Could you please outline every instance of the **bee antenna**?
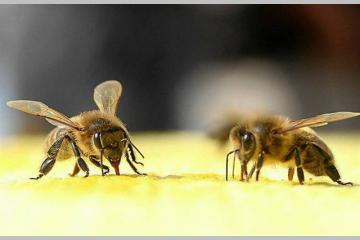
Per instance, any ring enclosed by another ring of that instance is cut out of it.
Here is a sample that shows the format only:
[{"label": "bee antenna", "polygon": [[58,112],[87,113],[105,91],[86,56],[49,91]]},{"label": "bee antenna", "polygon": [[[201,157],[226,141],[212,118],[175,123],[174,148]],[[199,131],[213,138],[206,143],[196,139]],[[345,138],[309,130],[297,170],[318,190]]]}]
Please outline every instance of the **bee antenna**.
[{"label": "bee antenna", "polygon": [[145,158],[143,154],[141,152],[136,146],[135,144],[134,144],[129,140],[130,143],[136,150],[141,156],[143,158]]},{"label": "bee antenna", "polygon": [[228,168],[229,156],[234,153],[240,150],[238,149],[231,151],[226,155],[226,181],[228,181]]},{"label": "bee antenna", "polygon": [[131,141],[129,137],[125,138],[127,139],[120,140],[122,141],[125,140],[129,142],[131,146],[135,148],[138,153],[139,153],[144,160],[145,157],[144,156],[141,152],[132,141]]}]

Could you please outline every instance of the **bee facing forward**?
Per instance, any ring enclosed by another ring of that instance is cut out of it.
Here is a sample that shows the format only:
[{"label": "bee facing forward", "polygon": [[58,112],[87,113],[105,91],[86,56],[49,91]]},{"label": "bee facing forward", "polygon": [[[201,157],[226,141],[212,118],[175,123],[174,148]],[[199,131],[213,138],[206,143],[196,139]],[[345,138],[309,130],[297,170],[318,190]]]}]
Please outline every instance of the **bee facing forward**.
[{"label": "bee facing forward", "polygon": [[[305,179],[303,169],[315,176],[328,176],[335,182],[341,185],[352,185],[352,182],[342,182],[339,174],[334,164],[334,158],[330,149],[316,133],[309,127],[317,127],[325,125],[331,122],[342,120],[360,115],[360,113],[344,112],[339,112],[315,116],[315,117],[293,121],[277,116],[264,117],[241,122],[231,129],[229,136],[230,141],[235,149],[226,155],[226,180],[228,180],[228,163],[230,154],[234,154],[232,175],[234,179],[234,171],[235,157],[237,156],[241,164],[240,179],[242,181],[250,179],[256,169],[256,182],[259,178],[260,171],[264,163],[274,163],[279,162],[285,164],[288,168],[288,180],[292,180],[296,168],[298,180],[302,185]],[[247,163],[253,159],[254,163],[249,173],[247,171]]]},{"label": "bee facing forward", "polygon": [[122,86],[118,81],[110,80],[98,85],[94,91],[94,99],[99,109],[85,112],[70,118],[40,102],[23,100],[11,101],[7,102],[8,106],[27,113],[45,118],[49,122],[57,127],[50,132],[46,140],[47,157],[43,162],[40,168],[38,176],[30,179],[39,179],[50,172],[57,160],[63,160],[71,158],[74,154],[77,159],[73,171],[69,176],[75,176],[79,173],[80,169],[85,172],[85,177],[89,176],[89,169],[82,157],[86,157],[96,166],[100,168],[103,176],[110,171],[109,167],[103,164],[103,157],[107,158],[115,171],[116,175],[120,175],[119,167],[122,156],[124,153],[128,163],[134,172],[140,175],[145,175],[137,171],[134,163],[144,165],[140,162],[137,162],[135,157],[134,148],[143,156],[130,139],[128,131],[120,119],[116,117],[116,111],[122,91]]}]

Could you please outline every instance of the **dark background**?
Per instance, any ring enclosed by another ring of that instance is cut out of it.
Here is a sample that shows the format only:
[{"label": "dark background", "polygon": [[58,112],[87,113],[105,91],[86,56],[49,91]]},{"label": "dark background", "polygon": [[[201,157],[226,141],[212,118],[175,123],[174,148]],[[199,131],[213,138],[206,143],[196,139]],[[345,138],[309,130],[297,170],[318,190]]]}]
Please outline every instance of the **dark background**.
[{"label": "dark background", "polygon": [[[262,111],[287,115],[293,118],[307,117],[321,113],[339,111],[360,111],[359,98],[360,35],[359,31],[360,13],[358,6],[348,5],[0,5],[0,93],[1,135],[47,131],[52,127],[44,121],[14,111],[5,106],[6,101],[14,99],[28,99],[42,101],[69,116],[96,107],[92,99],[93,88],[100,82],[110,79],[119,79],[124,87],[119,114],[131,131],[188,129],[204,130],[228,110],[241,112]],[[360,127],[360,120],[353,119],[327,127],[327,129],[354,129]]]}]

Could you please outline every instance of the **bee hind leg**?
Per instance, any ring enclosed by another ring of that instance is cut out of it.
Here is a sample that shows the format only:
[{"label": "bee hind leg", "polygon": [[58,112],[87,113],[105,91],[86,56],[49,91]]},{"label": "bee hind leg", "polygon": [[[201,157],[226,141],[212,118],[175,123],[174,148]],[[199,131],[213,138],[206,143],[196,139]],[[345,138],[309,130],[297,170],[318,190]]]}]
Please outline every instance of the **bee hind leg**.
[{"label": "bee hind leg", "polygon": [[341,180],[337,180],[339,181],[335,181],[340,185],[348,185],[353,186],[353,183],[351,182],[342,182]]},{"label": "bee hind leg", "polygon": [[101,168],[103,169],[103,173],[104,175],[108,174],[110,170],[109,167],[103,164],[101,164],[101,162],[97,159],[100,159],[96,156],[93,155],[89,157],[90,162],[94,164],[96,167]]},{"label": "bee hind leg", "polygon": [[39,176],[35,177],[29,179],[36,180],[37,180],[41,178],[51,171],[56,161],[56,158],[59,151],[61,147],[61,145],[64,139],[64,137],[62,137],[55,141],[51,147],[49,149],[47,153],[48,156],[47,157],[43,162],[41,165],[39,172]]},{"label": "bee hind leg", "polygon": [[36,177],[31,178],[29,179],[36,180],[37,180],[41,178],[47,174],[53,167],[55,163],[56,159],[54,158],[46,158],[43,162],[41,166],[39,171],[39,175]]},{"label": "bee hind leg", "polygon": [[340,185],[351,185],[352,187],[353,183],[351,182],[343,182],[339,179],[341,179],[340,175],[338,171],[334,165],[330,165],[325,167],[325,171],[326,173],[332,180]]},{"label": "bee hind leg", "polygon": [[341,179],[340,175],[337,169],[333,164],[334,163],[330,162],[331,159],[327,153],[325,152],[320,148],[316,146],[315,146],[318,150],[320,154],[324,157],[324,168],[326,175],[330,177],[332,180],[340,185],[351,185],[352,187],[353,183],[351,182],[342,182]]}]

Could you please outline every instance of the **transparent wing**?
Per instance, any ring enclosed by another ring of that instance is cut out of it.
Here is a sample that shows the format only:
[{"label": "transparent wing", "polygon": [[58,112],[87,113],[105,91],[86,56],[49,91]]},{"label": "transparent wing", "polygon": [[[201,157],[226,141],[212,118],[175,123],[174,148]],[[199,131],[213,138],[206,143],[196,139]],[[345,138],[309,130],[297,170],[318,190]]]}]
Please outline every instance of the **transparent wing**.
[{"label": "transparent wing", "polygon": [[101,112],[112,114],[112,115],[116,115],[117,108],[122,92],[122,87],[121,83],[115,80],[110,80],[102,83],[97,86],[94,90],[94,100],[96,103]]},{"label": "transparent wing", "polygon": [[319,115],[314,117],[303,119],[292,121],[290,123],[287,127],[282,129],[276,130],[276,133],[283,133],[297,129],[305,127],[317,127],[326,125],[331,122],[339,121],[358,116],[360,115],[360,113],[352,112],[334,112],[336,113],[331,113]]},{"label": "transparent wing", "polygon": [[46,118],[47,121],[56,126],[64,126],[62,125],[68,126],[74,128],[78,130],[81,130],[81,126],[80,126],[76,123],[70,120],[68,117],[61,113],[53,109],[52,109],[43,103],[35,101],[21,100],[17,100],[15,101],[11,101],[7,102],[7,105],[12,108],[34,115]]}]

